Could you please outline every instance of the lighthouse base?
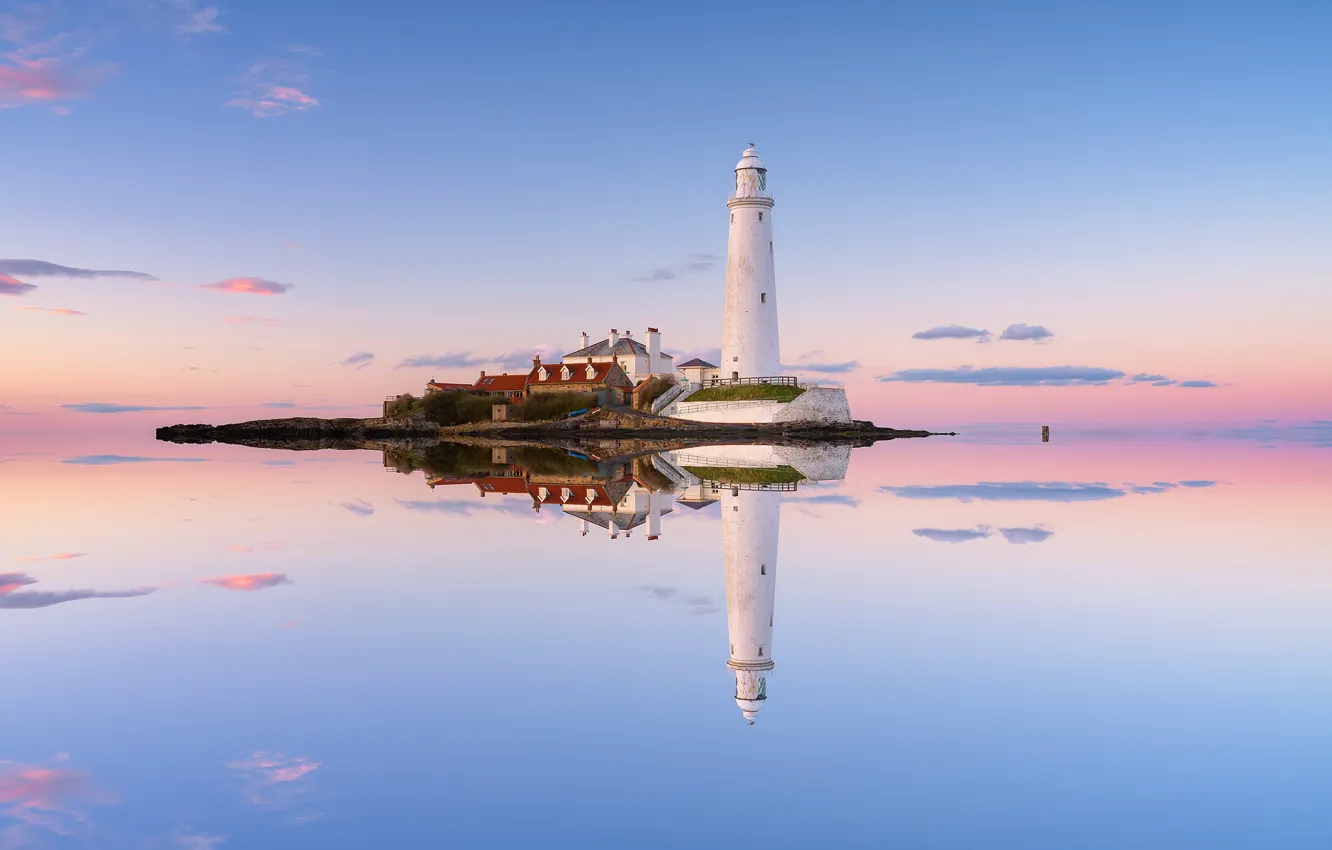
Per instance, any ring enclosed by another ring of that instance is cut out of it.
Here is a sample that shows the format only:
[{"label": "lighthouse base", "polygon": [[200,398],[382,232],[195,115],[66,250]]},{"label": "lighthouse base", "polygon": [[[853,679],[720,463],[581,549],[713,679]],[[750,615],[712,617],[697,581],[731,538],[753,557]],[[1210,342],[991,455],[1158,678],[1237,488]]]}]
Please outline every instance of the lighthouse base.
[{"label": "lighthouse base", "polygon": [[792,402],[754,401],[691,402],[686,400],[675,403],[669,415],[675,418],[701,422],[747,424],[783,424],[817,426],[850,425],[852,421],[845,389],[835,388],[809,387]]}]

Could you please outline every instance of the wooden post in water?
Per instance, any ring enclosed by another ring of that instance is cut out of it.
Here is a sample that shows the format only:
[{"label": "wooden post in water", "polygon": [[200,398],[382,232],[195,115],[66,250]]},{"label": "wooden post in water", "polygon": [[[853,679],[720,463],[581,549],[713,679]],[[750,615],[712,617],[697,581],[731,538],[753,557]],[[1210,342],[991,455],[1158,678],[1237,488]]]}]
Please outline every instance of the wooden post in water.
[{"label": "wooden post in water", "polygon": [[1048,425],[1043,425],[1041,431],[1041,437],[1043,443],[1048,443],[1050,439],[1050,429]]}]

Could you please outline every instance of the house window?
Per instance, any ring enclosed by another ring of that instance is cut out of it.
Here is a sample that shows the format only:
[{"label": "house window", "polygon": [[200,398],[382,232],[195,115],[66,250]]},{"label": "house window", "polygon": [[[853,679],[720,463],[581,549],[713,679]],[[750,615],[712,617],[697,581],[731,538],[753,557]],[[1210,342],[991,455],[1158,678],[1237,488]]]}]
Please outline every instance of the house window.
[{"label": "house window", "polygon": [[761,303],[766,303],[766,293],[761,293],[760,299]]},{"label": "house window", "polygon": [[762,222],[763,218],[763,213],[759,211],[758,216],[758,221]]}]

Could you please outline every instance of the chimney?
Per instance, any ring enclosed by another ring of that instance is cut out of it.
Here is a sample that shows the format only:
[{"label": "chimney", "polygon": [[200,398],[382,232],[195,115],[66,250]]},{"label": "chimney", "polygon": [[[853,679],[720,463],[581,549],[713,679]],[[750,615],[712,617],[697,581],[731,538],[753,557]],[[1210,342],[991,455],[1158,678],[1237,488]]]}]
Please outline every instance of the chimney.
[{"label": "chimney", "polygon": [[608,340],[609,345],[613,350],[619,340],[619,334],[617,329],[612,328],[609,333]]},{"label": "chimney", "polygon": [[648,371],[650,375],[668,372],[661,362],[660,334],[658,329],[650,327],[647,329],[648,341]]},{"label": "chimney", "polygon": [[480,370],[480,378],[484,378],[486,374],[484,370]]},{"label": "chimney", "polygon": [[585,348],[590,344],[589,336],[585,331],[580,334],[581,340],[580,349]]},{"label": "chimney", "polygon": [[647,532],[649,541],[657,540],[661,533],[661,512],[663,509],[659,502],[663,500],[654,493],[649,493],[648,500],[648,530]]},{"label": "chimney", "polygon": [[533,357],[533,367],[538,369],[541,365],[541,359],[539,353]]},{"label": "chimney", "polygon": [[589,366],[593,364],[593,357],[589,355],[587,358],[587,362]]}]

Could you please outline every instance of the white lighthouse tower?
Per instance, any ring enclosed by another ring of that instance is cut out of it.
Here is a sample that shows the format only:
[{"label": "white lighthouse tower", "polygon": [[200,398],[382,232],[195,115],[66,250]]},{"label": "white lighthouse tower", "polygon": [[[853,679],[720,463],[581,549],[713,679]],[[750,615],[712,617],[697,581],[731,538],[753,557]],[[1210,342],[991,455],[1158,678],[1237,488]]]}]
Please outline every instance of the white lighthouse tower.
[{"label": "white lighthouse tower", "polygon": [[732,488],[724,491],[722,497],[722,523],[730,648],[728,666],[736,675],[735,699],[744,717],[752,723],[766,698],[766,679],[774,664],[772,658],[772,638],[781,493],[772,491],[754,491]]},{"label": "white lighthouse tower", "polygon": [[730,214],[724,322],[720,374],[722,378],[769,377],[781,375],[772,229],[773,198],[767,188],[767,169],[751,142],[736,167],[735,190],[728,202]]}]

